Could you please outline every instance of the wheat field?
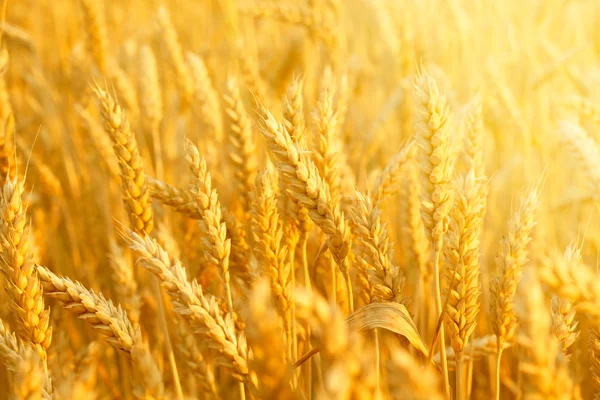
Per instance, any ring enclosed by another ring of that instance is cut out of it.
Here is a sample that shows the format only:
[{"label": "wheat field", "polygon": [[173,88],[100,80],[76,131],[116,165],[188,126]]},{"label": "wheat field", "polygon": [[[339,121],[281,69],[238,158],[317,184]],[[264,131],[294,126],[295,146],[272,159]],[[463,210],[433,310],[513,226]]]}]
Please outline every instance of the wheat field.
[{"label": "wheat field", "polygon": [[596,0],[205,0],[5,0],[0,2],[0,281],[0,399],[458,399],[600,399],[600,205],[600,2]]}]

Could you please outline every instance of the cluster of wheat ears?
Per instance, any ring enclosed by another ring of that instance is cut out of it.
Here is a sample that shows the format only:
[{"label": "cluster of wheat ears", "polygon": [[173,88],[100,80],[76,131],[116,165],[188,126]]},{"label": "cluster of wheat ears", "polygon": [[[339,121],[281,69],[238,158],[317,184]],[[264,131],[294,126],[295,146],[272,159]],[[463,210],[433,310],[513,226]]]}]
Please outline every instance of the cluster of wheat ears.
[{"label": "cluster of wheat ears", "polygon": [[593,0],[476,1],[472,0],[209,0],[203,1],[3,0],[0,31],[0,281],[0,399],[470,399],[600,399],[600,280],[595,269],[600,251],[600,143],[600,2]]}]

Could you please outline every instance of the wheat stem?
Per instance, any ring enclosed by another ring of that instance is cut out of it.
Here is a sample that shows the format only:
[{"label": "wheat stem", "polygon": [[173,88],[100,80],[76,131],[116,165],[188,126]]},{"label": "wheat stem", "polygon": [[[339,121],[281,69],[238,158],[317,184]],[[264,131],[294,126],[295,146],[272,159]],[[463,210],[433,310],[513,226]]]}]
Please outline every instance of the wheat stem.
[{"label": "wheat stem", "polygon": [[[447,364],[445,340],[444,326],[443,322],[440,327],[439,334],[440,352],[442,369],[442,373],[445,391],[448,398],[450,398],[450,387],[448,375],[448,368]],[[439,271],[440,252],[436,251],[434,253],[433,265],[434,273],[434,283],[436,310],[436,314],[442,319],[442,308]]]}]

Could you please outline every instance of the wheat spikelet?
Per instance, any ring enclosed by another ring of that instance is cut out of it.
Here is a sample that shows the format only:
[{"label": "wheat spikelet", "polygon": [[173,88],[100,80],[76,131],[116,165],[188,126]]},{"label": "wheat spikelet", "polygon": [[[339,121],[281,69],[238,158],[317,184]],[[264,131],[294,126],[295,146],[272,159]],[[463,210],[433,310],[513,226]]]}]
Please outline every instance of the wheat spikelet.
[{"label": "wheat spikelet", "polygon": [[402,176],[401,172],[403,167],[413,157],[414,141],[408,141],[402,145],[401,149],[388,163],[378,176],[371,191],[371,200],[374,204],[378,205],[394,194],[398,188]]},{"label": "wheat spikelet", "polygon": [[230,134],[228,136],[229,142],[233,149],[229,156],[234,168],[234,175],[237,182],[238,190],[242,200],[242,207],[246,210],[250,202],[249,196],[252,190],[252,185],[256,174],[257,164],[255,157],[255,146],[253,140],[251,121],[246,112],[241,97],[240,89],[236,78],[231,77],[227,80],[226,87],[226,91],[224,96],[225,112],[229,121]]},{"label": "wheat spikelet", "polygon": [[[469,342],[466,349],[462,355],[464,361],[479,360],[494,355],[498,355],[497,341],[495,335],[487,335],[485,336],[472,338]],[[456,361],[457,355],[453,347],[449,346],[446,350],[448,366],[452,368],[456,368]],[[439,352],[434,355],[433,360],[436,365],[440,365],[440,354]],[[510,343],[506,343],[503,351],[512,345]]]},{"label": "wheat spikelet", "polygon": [[15,398],[25,400],[33,400],[52,399],[51,393],[45,392],[45,385],[47,378],[41,366],[42,363],[38,353],[33,348],[24,347],[21,351],[18,359],[14,367],[14,378],[15,384],[13,388]]},{"label": "wheat spikelet", "polygon": [[583,171],[588,185],[593,193],[597,193],[600,183],[600,167],[597,162],[600,155],[600,150],[595,140],[589,136],[583,128],[573,122],[563,121],[560,126],[559,133],[562,144],[564,144],[568,152],[575,157],[575,162]]},{"label": "wheat spikelet", "polygon": [[406,227],[408,239],[408,247],[412,257],[418,267],[421,278],[426,287],[431,280],[433,271],[429,262],[429,258],[430,252],[429,243],[426,237],[420,213],[420,204],[419,197],[421,189],[419,180],[417,167],[412,163],[406,167],[404,182],[401,186],[400,196],[403,212],[406,213]]},{"label": "wheat spikelet", "polygon": [[86,33],[88,37],[87,43],[89,51],[94,61],[100,72],[106,74],[108,71],[108,42],[106,32],[106,26],[103,11],[98,0],[80,0],[81,2],[84,19],[84,24],[86,28]]},{"label": "wheat spikelet", "polygon": [[203,59],[194,53],[188,52],[186,58],[194,84],[195,102],[199,108],[202,119],[206,121],[217,142],[220,142],[223,134],[222,118],[219,98],[219,94],[215,89],[213,84],[209,76],[207,68]]},{"label": "wheat spikelet", "polygon": [[380,210],[374,207],[370,199],[356,191],[357,200],[352,217],[354,223],[356,244],[359,250],[355,252],[357,258],[361,259],[368,267],[370,280],[375,297],[381,301],[391,301],[399,303],[405,302],[405,297],[403,293],[404,285],[404,277],[400,268],[392,263],[392,247],[389,241],[386,228],[380,220]]},{"label": "wheat spikelet", "polygon": [[227,232],[227,239],[231,241],[230,268],[233,276],[245,284],[249,284],[253,281],[255,277],[251,267],[251,251],[247,240],[246,229],[241,220],[238,216],[224,207],[221,210],[222,218],[225,224]]},{"label": "wheat spikelet", "polygon": [[282,242],[283,231],[280,224],[272,178],[267,171],[257,176],[251,204],[252,230],[254,237],[256,255],[263,268],[265,268],[271,279],[271,287],[278,305],[283,313],[287,311],[293,301],[292,292],[291,266],[287,259],[287,249]]},{"label": "wheat spikelet", "polygon": [[[551,332],[561,345],[564,354],[567,355],[568,348],[573,344],[579,335],[577,328],[578,322],[574,320],[575,314],[575,310],[571,301],[553,295],[551,301],[551,314],[552,318],[551,325]],[[581,248],[572,243],[565,249],[564,257],[568,264],[576,264],[582,262]]]},{"label": "wheat spikelet", "polygon": [[114,62],[111,62],[109,75],[119,99],[120,103],[123,104],[124,108],[130,117],[135,121],[139,113],[139,107],[136,92],[133,84],[130,78],[122,68]]},{"label": "wheat spikelet", "polygon": [[150,190],[151,196],[166,205],[181,213],[191,219],[200,219],[202,218],[200,210],[199,210],[192,190],[183,190],[168,184],[155,178],[148,176],[147,181]]},{"label": "wheat spikelet", "polygon": [[580,333],[576,331],[578,322],[574,321],[575,311],[571,302],[567,300],[561,300],[558,296],[554,295],[551,302],[551,312],[552,318],[551,331],[555,338],[560,344],[564,353],[566,354],[569,348],[575,341]]},{"label": "wheat spikelet", "polygon": [[295,296],[298,307],[297,312],[298,319],[310,325],[315,345],[319,348],[324,368],[328,372],[323,381],[323,385],[317,395],[318,398],[351,398],[354,386],[360,376],[361,366],[357,356],[357,349],[361,349],[361,342],[357,335],[351,335],[340,311],[337,307],[328,303],[321,297],[315,294],[311,295],[306,292],[296,291]]},{"label": "wheat spikelet", "polygon": [[[10,174],[10,177],[13,178],[16,172],[14,165],[11,167],[14,163],[13,159],[14,143],[14,124],[15,124],[11,102],[6,84],[5,78],[2,74],[0,77],[0,182],[4,185],[6,177]],[[8,52],[3,45],[0,49],[0,62],[0,70],[6,70],[8,62]]]},{"label": "wheat spikelet", "polygon": [[333,105],[335,93],[335,88],[333,79],[327,79],[320,93],[316,107],[313,113],[313,117],[315,124],[315,132],[316,150],[314,153],[314,161],[324,181],[328,186],[330,191],[331,199],[334,203],[338,203],[341,188],[340,175],[339,175],[341,148],[337,135],[338,130],[337,123],[337,116]]},{"label": "wheat spikelet", "polygon": [[82,121],[83,122],[88,133],[91,137],[99,154],[103,164],[109,172],[111,176],[120,177],[120,170],[118,161],[112,146],[112,142],[110,138],[99,123],[95,121],[88,111],[79,105],[76,105],[76,110]]},{"label": "wheat spikelet", "polygon": [[170,61],[171,66],[175,73],[177,86],[181,96],[184,105],[190,104],[194,94],[194,85],[191,73],[188,65],[186,64],[181,45],[178,38],[177,33],[172,23],[169,11],[165,6],[161,6],[158,11],[158,23],[161,29],[161,36],[164,41]]},{"label": "wheat spikelet", "polygon": [[195,337],[186,324],[179,324],[177,328],[177,333],[179,340],[179,345],[177,349],[184,355],[186,364],[189,368],[195,379],[199,381],[199,386],[207,398],[216,398],[218,394],[213,367],[203,355],[200,349]]},{"label": "wheat spikelet", "polygon": [[508,236],[502,239],[500,252],[496,259],[499,274],[492,279],[490,290],[490,313],[492,328],[498,339],[498,347],[503,348],[504,344],[512,339],[517,325],[517,320],[514,308],[514,300],[518,284],[524,267],[528,260],[528,252],[527,247],[531,239],[531,232],[535,225],[534,215],[538,200],[537,190],[533,189],[526,197],[522,198],[520,208],[510,219]]},{"label": "wheat spikelet", "polygon": [[142,161],[135,137],[131,131],[127,117],[108,92],[96,85],[94,90],[100,102],[103,117],[105,124],[105,129],[113,141],[113,147],[119,161],[124,195],[124,201],[134,228],[137,232],[151,233],[153,225],[153,215]]},{"label": "wheat spikelet", "polygon": [[13,42],[27,49],[27,51],[34,53],[36,50],[35,48],[36,46],[32,37],[28,32],[20,27],[4,21],[1,25],[2,31],[6,38],[8,42]]},{"label": "wheat spikelet", "polygon": [[264,125],[261,130],[271,150],[274,160],[278,165],[279,171],[290,181],[290,189],[287,193],[306,208],[310,217],[316,225],[320,227],[327,237],[327,244],[335,260],[344,273],[347,270],[344,261],[348,254],[351,246],[348,226],[337,206],[332,203],[328,185],[319,174],[318,170],[314,164],[290,137],[281,124],[277,122],[267,109],[263,109],[263,121]]},{"label": "wheat spikelet", "polygon": [[0,357],[6,365],[14,365],[14,364],[19,356],[20,348],[19,344],[15,335],[5,326],[3,321],[0,319]]},{"label": "wheat spikelet", "polygon": [[334,40],[331,28],[322,21],[318,13],[314,13],[311,9],[301,6],[281,4],[271,1],[259,1],[257,2],[247,2],[241,4],[239,10],[241,14],[250,16],[254,18],[272,18],[285,23],[301,26],[305,28],[312,34],[330,44]]},{"label": "wheat spikelet", "polygon": [[387,387],[390,394],[393,398],[398,398],[414,400],[440,400],[444,398],[439,390],[439,380],[435,372],[426,366],[425,368],[421,367],[416,359],[406,350],[396,345],[392,350],[390,360],[387,364],[388,378],[387,383]]},{"label": "wheat spikelet", "polygon": [[467,167],[470,169],[474,169],[477,177],[483,176],[483,170],[484,166],[483,161],[483,146],[482,142],[483,138],[483,131],[482,108],[481,98],[478,96],[472,100],[468,114],[466,123],[465,148],[465,153],[467,160]]},{"label": "wheat spikelet", "polygon": [[246,311],[246,320],[248,324],[246,331],[248,342],[253,352],[253,358],[250,365],[257,375],[257,379],[260,383],[258,395],[262,398],[280,398],[293,395],[288,383],[291,369],[286,358],[286,344],[284,338],[283,324],[271,301],[271,293],[268,280],[261,280],[255,284],[249,299],[249,307]]},{"label": "wheat spikelet", "polygon": [[265,84],[260,74],[259,67],[259,62],[247,49],[243,47],[243,42],[237,45],[237,54],[240,73],[246,85],[251,93],[258,99],[264,102],[267,98],[267,94]]},{"label": "wheat spikelet", "polygon": [[572,96],[566,101],[566,105],[571,108],[577,112],[581,115],[597,123],[600,122],[600,108],[596,104],[589,100],[585,98],[578,96]]},{"label": "wheat spikelet", "polygon": [[123,301],[124,307],[133,326],[139,325],[141,302],[138,292],[138,286],[134,274],[133,268],[128,259],[124,257],[123,253],[113,238],[109,241],[109,253],[108,257],[109,265],[112,271],[112,279],[115,284],[115,291],[121,301]]},{"label": "wheat spikelet", "polygon": [[46,360],[46,350],[52,341],[52,329],[49,325],[50,310],[44,306],[43,289],[35,269],[33,257],[29,247],[29,227],[22,199],[24,189],[23,182],[17,179],[12,179],[7,181],[3,188],[0,206],[1,219],[0,224],[0,237],[2,248],[2,268],[5,278],[5,288],[10,300],[10,310],[18,322],[17,333],[22,341],[32,344],[38,351],[42,359]]},{"label": "wheat spikelet", "polygon": [[[39,158],[34,156],[29,158],[29,164],[36,169],[43,187],[47,193],[57,197],[62,197],[62,189],[61,182],[53,172],[51,167],[46,164]],[[21,137],[16,139],[17,148],[24,154],[28,156],[30,152],[30,148]]]},{"label": "wheat spikelet", "polygon": [[580,312],[585,313],[596,320],[600,318],[600,311],[598,307],[600,304],[600,282],[596,279],[596,275],[592,269],[580,262],[575,262],[568,260],[563,256],[548,256],[540,259],[540,266],[539,270],[540,280],[557,294],[562,299],[571,301],[575,307]]},{"label": "wheat spikelet", "polygon": [[158,129],[163,118],[163,104],[156,60],[155,56],[150,46],[144,44],[139,51],[139,62],[140,66],[139,89],[142,109],[143,121],[151,132]]},{"label": "wheat spikelet", "polygon": [[479,311],[479,296],[480,292],[478,278],[480,273],[479,256],[482,207],[484,206],[483,197],[485,192],[483,182],[475,178],[475,171],[471,170],[465,177],[459,177],[455,183],[456,188],[455,203],[452,213],[444,251],[445,257],[448,264],[446,270],[447,291],[448,301],[446,310],[447,314],[447,324],[452,346],[456,352],[464,351],[470,336],[476,327],[476,318]]},{"label": "wheat spikelet", "polygon": [[[306,124],[304,116],[303,101],[302,93],[303,87],[303,83],[301,79],[296,77],[289,86],[283,100],[283,123],[292,140],[302,146],[306,147]],[[281,216],[286,222],[284,229],[293,231],[284,236],[290,237],[296,235],[305,236],[312,230],[312,224],[310,218],[306,209],[298,202],[292,198],[286,196],[280,199]],[[279,174],[279,186],[283,192],[287,191],[287,183],[283,175]],[[293,242],[288,240],[288,243]]]},{"label": "wheat spikelet", "polygon": [[566,360],[559,349],[559,344],[550,332],[550,316],[544,304],[544,298],[539,281],[532,270],[528,270],[519,285],[519,293],[518,300],[524,304],[519,308],[520,332],[520,342],[524,344],[526,350],[521,357],[521,370],[524,374],[524,399],[532,399],[552,398],[557,399],[572,399],[573,383],[570,378]]},{"label": "wheat spikelet", "polygon": [[283,116],[286,130],[289,133],[292,140],[302,145],[305,145],[306,128],[305,124],[303,98],[303,81],[300,77],[296,76],[289,85],[283,100]]}]

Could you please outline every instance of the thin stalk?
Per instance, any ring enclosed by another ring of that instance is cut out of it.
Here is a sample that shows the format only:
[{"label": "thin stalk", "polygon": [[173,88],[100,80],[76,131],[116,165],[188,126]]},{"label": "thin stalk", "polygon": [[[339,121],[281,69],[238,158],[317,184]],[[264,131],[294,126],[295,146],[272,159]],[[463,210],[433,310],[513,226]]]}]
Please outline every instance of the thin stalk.
[{"label": "thin stalk", "polygon": [[[440,354],[442,369],[442,373],[446,397],[450,399],[450,386],[449,382],[447,361],[445,345],[444,328],[443,321],[440,327],[439,339],[440,347]],[[436,311],[437,315],[442,319],[442,308],[439,269],[439,261],[440,255],[438,251],[434,251],[434,285],[435,289]]]},{"label": "thin stalk", "polygon": [[[312,294],[312,286],[309,268],[307,258],[307,251],[308,233],[303,234],[300,240],[301,258],[304,275],[305,285],[306,289],[311,296]],[[313,360],[311,358],[306,366],[306,380],[307,396],[307,400],[312,400],[312,364]],[[311,348],[312,345],[311,340],[311,331],[309,322],[307,320],[305,330],[306,328],[306,348]]]},{"label": "thin stalk", "polygon": [[348,295],[348,299],[349,305],[348,303],[349,309],[349,313],[353,313],[354,311],[353,292],[351,278],[348,270],[347,269],[345,273],[344,273]]},{"label": "thin stalk", "polygon": [[330,266],[330,270],[332,283],[332,300],[333,304],[337,305],[337,271],[336,269],[337,267],[333,259],[333,257],[329,257]]},{"label": "thin stalk", "polygon": [[420,334],[425,337],[426,329],[426,325],[427,319],[426,321],[425,304],[425,295],[426,291],[425,282],[423,275],[419,273],[419,285],[418,283],[419,290],[416,302],[417,302],[416,308],[418,312],[418,327]]},{"label": "thin stalk", "polygon": [[164,169],[162,155],[162,147],[160,142],[159,125],[157,124],[153,124],[156,125],[152,127],[152,139],[154,155],[154,159],[155,171],[157,179],[164,180]]},{"label": "thin stalk", "polygon": [[[298,358],[298,345],[297,338],[296,315],[296,311],[295,302],[292,302],[291,306],[292,326],[292,340],[294,360]],[[296,280],[295,275],[296,271],[295,264],[295,253],[298,242],[297,240],[290,253],[291,269],[291,278],[292,282],[291,284],[294,291],[296,287]]]},{"label": "thin stalk", "polygon": [[[291,329],[292,339],[291,343],[292,349],[291,348],[292,354],[294,360],[298,359],[297,327],[296,326],[296,313],[295,302],[292,302],[290,309],[291,313]],[[294,240],[294,242],[291,247],[289,257],[290,255],[292,288],[295,290],[296,285],[295,280],[295,254],[296,248],[298,244],[298,240]],[[299,371],[294,371],[293,375],[292,384],[296,389],[298,384]]]},{"label": "thin stalk", "polygon": [[499,348],[498,347],[498,352],[496,362],[496,368],[495,373],[496,371],[495,382],[495,396],[496,400],[500,400],[500,372],[501,360],[503,349]]},{"label": "thin stalk", "polygon": [[154,289],[158,303],[158,307],[157,307],[159,319],[165,335],[165,343],[170,365],[171,366],[172,376],[175,388],[177,399],[183,400],[183,393],[180,382],[176,363],[170,339],[164,308],[162,291],[157,277],[153,277]]},{"label": "thin stalk", "polygon": [[473,364],[474,352],[474,347],[471,342],[470,344],[469,342],[469,354],[470,356],[467,365],[467,383],[466,388],[467,392],[466,394],[466,398],[469,399],[471,398],[472,389],[473,377],[473,368],[474,362]]},{"label": "thin stalk", "polygon": [[381,397],[380,378],[380,368],[381,364],[380,353],[379,328],[375,328],[374,332],[375,336],[376,356],[376,394],[375,398],[380,399]]},{"label": "thin stalk", "polygon": [[522,392],[521,388],[523,375],[522,374],[522,370],[520,367],[519,362],[521,361],[517,361],[517,373],[516,392],[516,400],[520,400],[522,396]]},{"label": "thin stalk", "polygon": [[309,268],[307,258],[307,250],[308,234],[303,234],[300,240],[301,258],[303,268],[305,284],[307,290],[309,294],[312,294],[312,286]]},{"label": "thin stalk", "polygon": [[464,400],[463,383],[463,355],[461,350],[456,353],[456,371],[455,375],[456,379],[456,395],[455,400]]},{"label": "thin stalk", "polygon": [[[229,272],[228,271],[226,275],[225,290],[228,303],[229,311],[230,312],[232,316],[234,311],[233,305],[231,289],[229,276]],[[245,387],[244,383],[240,382],[239,383],[240,399],[245,400],[246,396],[245,395]]]}]

